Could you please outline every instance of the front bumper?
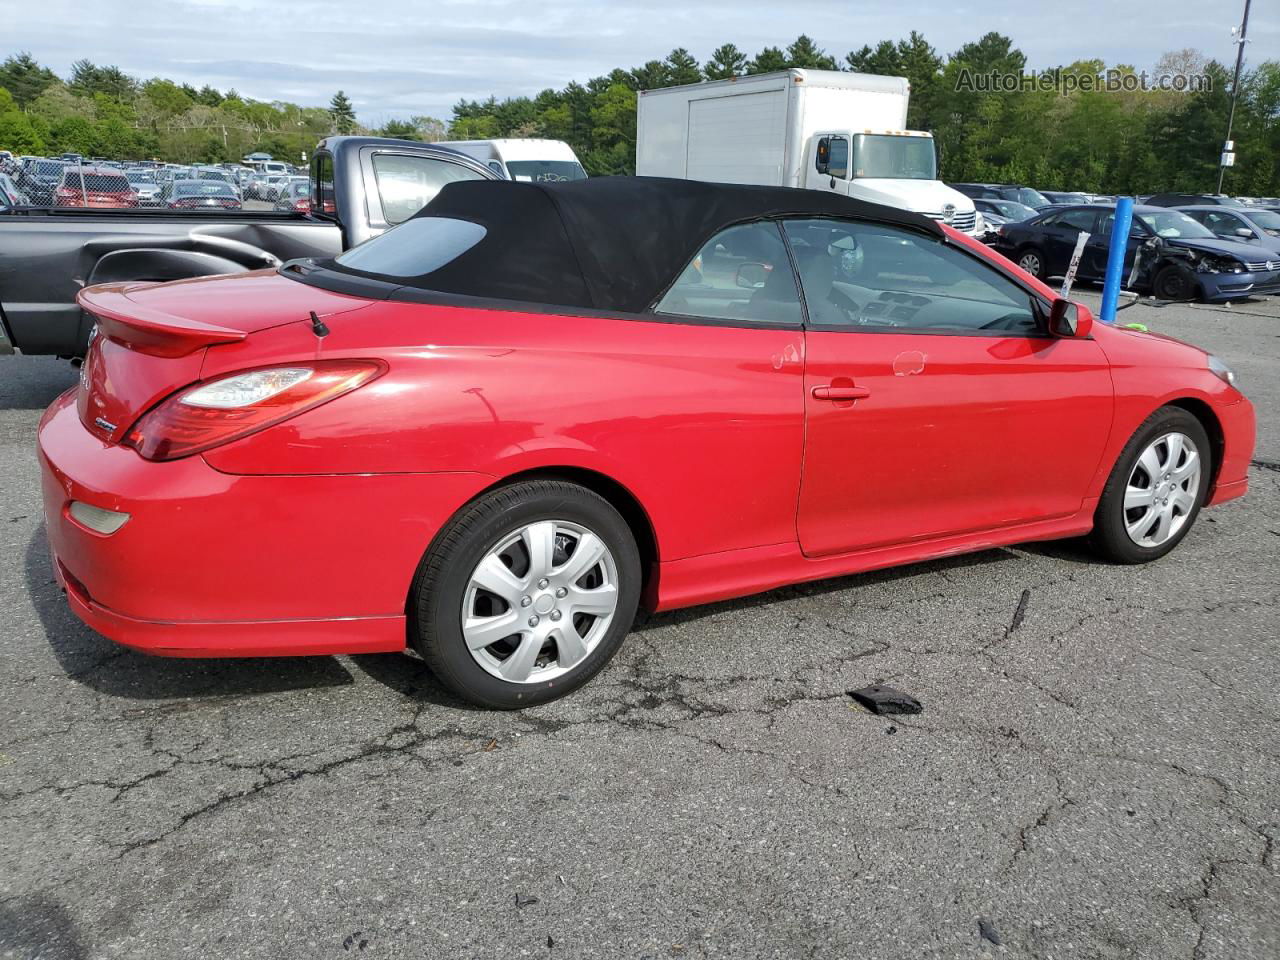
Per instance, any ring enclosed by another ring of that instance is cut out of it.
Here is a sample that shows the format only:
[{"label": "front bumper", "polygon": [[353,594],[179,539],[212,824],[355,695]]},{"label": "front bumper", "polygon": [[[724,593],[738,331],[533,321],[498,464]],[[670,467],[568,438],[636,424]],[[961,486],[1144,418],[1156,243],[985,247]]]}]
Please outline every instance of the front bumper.
[{"label": "front bumper", "polygon": [[1243,496],[1247,493],[1249,472],[1256,441],[1256,414],[1253,406],[1247,398],[1242,396],[1236,402],[1213,405],[1213,412],[1217,417],[1221,426],[1224,440],[1221,465],[1217,469],[1214,485],[1205,501],[1207,506],[1218,505]]},{"label": "front bumper", "polygon": [[[121,644],[157,654],[194,657],[303,655],[399,651],[405,647],[405,610],[411,582],[426,545],[457,508],[493,481],[486,475],[471,473],[295,476],[242,476],[219,473],[198,456],[165,463],[147,462],[130,449],[103,443],[82,427],[71,390],[53,403],[40,422],[39,443],[46,528],[56,575],[74,612],[92,628]],[[131,515],[113,535],[98,534],[71,517],[72,500]]]},{"label": "front bumper", "polygon": [[1280,270],[1254,273],[1197,273],[1197,279],[1201,282],[1204,302],[1225,302],[1253,296],[1262,296],[1280,293]]}]

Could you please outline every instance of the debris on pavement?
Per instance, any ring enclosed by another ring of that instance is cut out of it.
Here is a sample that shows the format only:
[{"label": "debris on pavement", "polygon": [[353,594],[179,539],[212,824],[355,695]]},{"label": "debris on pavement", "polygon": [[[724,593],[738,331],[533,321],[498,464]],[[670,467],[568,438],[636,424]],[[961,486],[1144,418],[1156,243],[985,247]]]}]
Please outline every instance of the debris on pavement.
[{"label": "debris on pavement", "polygon": [[539,899],[535,896],[524,896],[518,892],[515,894],[515,904],[518,910],[538,903]]},{"label": "debris on pavement", "polygon": [[997,946],[1002,945],[1002,940],[992,921],[986,918],[979,917],[978,920],[978,927],[980,935],[982,938]]},{"label": "debris on pavement", "polygon": [[1031,594],[1030,588],[1026,588],[1022,592],[1018,603],[1016,607],[1009,627],[1006,632],[1006,636],[1019,629],[1023,622]]},{"label": "debris on pavement", "polygon": [[901,714],[919,714],[923,708],[920,702],[906,693],[888,686],[873,685],[856,690],[848,691],[848,695],[868,711],[878,715]]}]

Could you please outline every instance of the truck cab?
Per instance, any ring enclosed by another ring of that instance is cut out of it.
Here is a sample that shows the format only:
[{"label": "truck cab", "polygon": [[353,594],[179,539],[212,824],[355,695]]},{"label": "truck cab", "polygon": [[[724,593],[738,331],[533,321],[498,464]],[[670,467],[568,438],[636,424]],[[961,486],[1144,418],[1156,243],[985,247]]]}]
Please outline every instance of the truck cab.
[{"label": "truck cab", "polygon": [[821,131],[811,137],[805,153],[803,184],[805,188],[839,193],[867,201],[919,212],[945,223],[962,232],[973,233],[982,227],[972,199],[938,181],[935,144],[931,133],[918,131],[865,129]]}]

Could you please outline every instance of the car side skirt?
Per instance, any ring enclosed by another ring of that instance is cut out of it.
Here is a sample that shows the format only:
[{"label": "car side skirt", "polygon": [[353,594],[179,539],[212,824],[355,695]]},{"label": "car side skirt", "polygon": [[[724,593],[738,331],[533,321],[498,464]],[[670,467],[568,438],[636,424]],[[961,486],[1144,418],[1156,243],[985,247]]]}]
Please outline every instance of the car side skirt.
[{"label": "car side skirt", "polygon": [[1092,529],[1097,499],[1084,500],[1080,511],[1070,516],[981,532],[888,546],[860,552],[820,558],[805,557],[796,541],[700,556],[660,564],[656,586],[650,589],[650,609],[659,612],[741,597],[794,584],[922,562],[1024,542],[1058,539],[1083,535]]}]

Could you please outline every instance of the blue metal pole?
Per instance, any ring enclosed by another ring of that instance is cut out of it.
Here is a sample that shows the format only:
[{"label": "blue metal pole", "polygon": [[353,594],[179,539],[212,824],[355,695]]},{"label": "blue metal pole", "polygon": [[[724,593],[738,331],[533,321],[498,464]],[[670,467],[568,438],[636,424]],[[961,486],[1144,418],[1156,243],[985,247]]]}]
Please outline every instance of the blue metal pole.
[{"label": "blue metal pole", "polygon": [[1099,321],[1114,325],[1122,275],[1132,221],[1134,201],[1133,197],[1118,197],[1110,243]]}]

